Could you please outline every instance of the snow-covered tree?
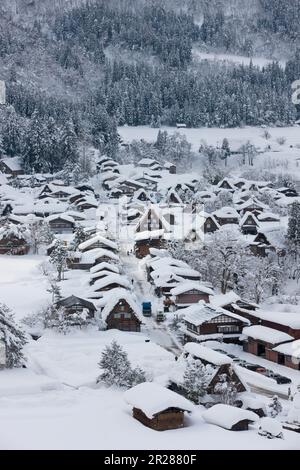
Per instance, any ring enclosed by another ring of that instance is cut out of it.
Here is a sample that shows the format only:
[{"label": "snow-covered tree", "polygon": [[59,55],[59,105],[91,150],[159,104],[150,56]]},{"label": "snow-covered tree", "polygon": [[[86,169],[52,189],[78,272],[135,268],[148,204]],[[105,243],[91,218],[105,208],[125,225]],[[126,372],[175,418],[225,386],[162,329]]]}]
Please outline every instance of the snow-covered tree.
[{"label": "snow-covered tree", "polygon": [[281,403],[277,395],[275,395],[274,397],[273,395],[271,402],[268,406],[269,410],[269,413],[272,418],[275,418],[282,412],[283,408]]},{"label": "snow-covered tree", "polygon": [[128,358],[127,354],[117,342],[113,341],[110,345],[107,345],[102,353],[101,359],[99,363],[99,366],[102,371],[96,382],[99,383],[103,383],[109,386],[115,386],[129,388],[133,386],[146,381],[145,371],[138,367],[133,369]]},{"label": "snow-covered tree", "polygon": [[5,304],[0,304],[0,337],[4,342],[6,349],[6,363],[8,368],[21,367],[24,363],[24,356],[22,350],[27,341],[24,332],[15,324],[14,316],[9,308]]},{"label": "snow-covered tree", "polygon": [[66,263],[68,256],[68,250],[65,245],[63,241],[59,240],[56,240],[54,248],[50,255],[50,262],[56,267],[58,276],[57,281],[61,281],[66,267]]},{"label": "snow-covered tree", "polygon": [[50,244],[53,239],[53,235],[50,229],[48,224],[44,222],[37,221],[29,224],[28,227],[29,236],[30,244],[32,248],[34,254],[38,253],[41,246],[45,244],[46,245]]},{"label": "snow-covered tree", "polygon": [[236,401],[237,397],[237,390],[236,385],[234,381],[230,380],[230,377],[226,374],[221,374],[219,377],[218,383],[214,386],[214,393],[218,396],[217,399],[218,403],[221,403],[230,405],[234,405]]},{"label": "snow-covered tree", "polygon": [[84,242],[88,239],[88,235],[85,231],[83,227],[79,225],[80,226],[77,226],[74,233],[74,237],[71,245],[71,249],[75,251],[77,250],[79,245]]},{"label": "snow-covered tree", "polygon": [[186,397],[195,403],[200,404],[201,399],[206,393],[207,388],[210,376],[209,368],[203,364],[200,360],[196,360],[188,358],[186,368],[184,373],[182,386],[186,393]]},{"label": "snow-covered tree", "polygon": [[300,247],[300,202],[294,202],[290,207],[288,227],[287,237],[289,245],[290,251],[294,252],[295,261],[297,261],[299,253]]}]

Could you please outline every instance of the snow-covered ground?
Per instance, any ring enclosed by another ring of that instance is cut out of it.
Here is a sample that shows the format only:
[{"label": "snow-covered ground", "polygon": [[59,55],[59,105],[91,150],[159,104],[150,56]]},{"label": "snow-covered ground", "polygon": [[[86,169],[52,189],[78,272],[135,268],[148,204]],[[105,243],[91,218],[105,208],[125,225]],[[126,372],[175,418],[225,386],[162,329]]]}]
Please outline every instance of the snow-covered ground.
[{"label": "snow-covered ground", "polygon": [[29,314],[35,313],[51,299],[51,295],[47,292],[48,284],[47,280],[40,270],[39,265],[46,259],[45,256],[35,256],[31,255],[25,256],[8,256],[0,255],[0,302],[7,304],[14,311],[18,320]]},{"label": "snow-covered ground", "polygon": [[[257,435],[258,422],[247,431],[233,434],[229,431],[205,423],[201,416],[204,409],[196,406],[191,415],[186,418],[186,428],[158,433],[145,427],[131,416],[131,407],[125,403],[122,390],[109,389],[94,385],[99,370],[97,366],[103,347],[115,338],[123,346],[133,364],[139,363],[156,381],[160,381],[160,376],[174,364],[174,356],[152,342],[146,342],[143,335],[113,331],[101,332],[78,332],[66,337],[51,332],[39,341],[30,343],[27,348],[31,370],[8,371],[3,373],[0,388],[0,449],[116,449],[212,449],[300,449],[300,435],[284,430],[284,440],[269,440]],[[24,393],[20,394],[21,387]]]}]

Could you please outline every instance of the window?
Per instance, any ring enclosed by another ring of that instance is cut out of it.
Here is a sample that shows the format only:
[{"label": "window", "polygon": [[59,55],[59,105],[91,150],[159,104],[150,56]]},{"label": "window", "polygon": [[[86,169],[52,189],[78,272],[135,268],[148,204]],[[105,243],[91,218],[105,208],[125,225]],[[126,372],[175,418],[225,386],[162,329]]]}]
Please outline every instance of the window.
[{"label": "window", "polygon": [[121,319],[121,313],[115,313],[114,316],[115,319]]},{"label": "window", "polygon": [[227,334],[230,333],[239,333],[240,329],[238,326],[233,326],[227,325],[229,326],[218,326],[217,328],[219,333]]},{"label": "window", "polygon": [[125,319],[130,319],[131,318],[131,314],[129,313],[125,313],[124,316]]}]

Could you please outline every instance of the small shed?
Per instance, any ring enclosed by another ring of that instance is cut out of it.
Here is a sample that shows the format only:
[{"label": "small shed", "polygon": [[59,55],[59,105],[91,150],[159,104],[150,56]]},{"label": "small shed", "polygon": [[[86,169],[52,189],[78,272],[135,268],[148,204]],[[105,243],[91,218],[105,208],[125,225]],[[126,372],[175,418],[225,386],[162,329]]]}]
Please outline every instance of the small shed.
[{"label": "small shed", "polygon": [[74,295],[68,297],[57,302],[57,307],[64,309],[64,314],[69,315],[80,314],[85,312],[88,318],[94,318],[96,310],[95,305],[91,302],[85,299],[80,298]]},{"label": "small shed", "polygon": [[155,430],[160,431],[182,428],[184,425],[184,412],[192,412],[194,406],[187,399],[172,391],[155,383],[146,382],[136,386],[125,392],[124,396],[127,403],[133,407],[133,417],[146,426]]},{"label": "small shed", "polygon": [[202,414],[202,417],[206,423],[215,425],[231,431],[243,431],[249,429],[249,425],[257,421],[258,417],[255,413],[228,405],[222,404],[218,404],[213,406]]},{"label": "small shed", "polygon": [[291,342],[294,338],[288,334],[279,330],[267,327],[260,325],[255,325],[248,327],[243,328],[243,334],[246,338],[244,342],[244,351],[262,357],[266,358],[268,360],[272,360],[272,349],[277,346],[281,344]]}]

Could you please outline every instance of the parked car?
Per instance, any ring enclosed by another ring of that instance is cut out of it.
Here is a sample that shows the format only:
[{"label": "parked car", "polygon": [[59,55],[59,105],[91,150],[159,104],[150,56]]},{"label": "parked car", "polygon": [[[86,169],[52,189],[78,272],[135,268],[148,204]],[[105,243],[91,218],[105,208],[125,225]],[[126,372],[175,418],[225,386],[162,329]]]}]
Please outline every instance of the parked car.
[{"label": "parked car", "polygon": [[273,378],[277,383],[278,384],[289,384],[292,382],[291,379],[288,378],[279,374],[272,372],[274,371],[268,370],[267,370],[265,375],[268,377]]}]

